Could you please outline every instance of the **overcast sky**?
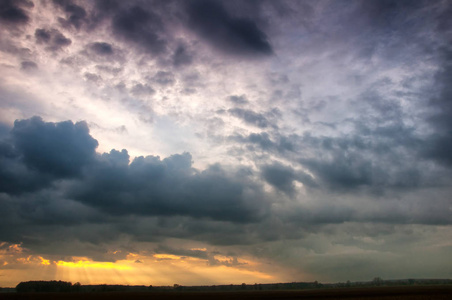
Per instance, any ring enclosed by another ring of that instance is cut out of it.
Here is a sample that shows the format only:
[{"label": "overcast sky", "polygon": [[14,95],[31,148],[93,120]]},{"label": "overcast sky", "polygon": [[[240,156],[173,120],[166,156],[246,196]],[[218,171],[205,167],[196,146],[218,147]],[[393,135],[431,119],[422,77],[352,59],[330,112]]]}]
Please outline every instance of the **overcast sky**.
[{"label": "overcast sky", "polygon": [[216,284],[295,281],[335,281],[404,278],[452,278],[452,2],[447,0],[277,1],[264,0],[194,1],[75,1],[0,0],[0,286],[13,286],[24,280],[54,279],[85,283],[172,284]]}]

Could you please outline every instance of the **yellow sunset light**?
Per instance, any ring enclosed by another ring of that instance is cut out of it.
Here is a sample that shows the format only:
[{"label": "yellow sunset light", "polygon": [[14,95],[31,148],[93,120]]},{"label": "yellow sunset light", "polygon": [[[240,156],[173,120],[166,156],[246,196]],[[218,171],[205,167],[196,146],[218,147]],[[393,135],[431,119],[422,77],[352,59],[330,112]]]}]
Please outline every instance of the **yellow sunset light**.
[{"label": "yellow sunset light", "polygon": [[60,261],[55,262],[56,265],[60,267],[79,268],[101,269],[105,269],[126,270],[130,270],[131,268],[130,266],[122,264],[110,262],[96,262],[88,260],[81,260],[74,262],[68,262],[60,260]]},{"label": "yellow sunset light", "polygon": [[46,259],[42,258],[44,257],[39,256],[40,261],[41,259],[41,264],[44,265],[50,265],[50,261]]}]

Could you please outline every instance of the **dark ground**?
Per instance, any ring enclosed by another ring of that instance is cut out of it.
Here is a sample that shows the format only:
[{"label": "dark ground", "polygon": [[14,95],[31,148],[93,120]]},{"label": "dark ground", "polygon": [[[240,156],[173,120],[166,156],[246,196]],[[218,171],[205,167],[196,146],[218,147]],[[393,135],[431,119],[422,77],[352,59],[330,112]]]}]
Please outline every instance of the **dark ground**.
[{"label": "dark ground", "polygon": [[272,299],[285,300],[308,299],[353,299],[357,300],[362,299],[372,300],[376,299],[395,300],[407,299],[420,300],[435,299],[448,300],[452,299],[452,286],[412,286],[408,287],[379,287],[357,288],[324,289],[310,290],[288,291],[259,291],[227,292],[108,292],[86,293],[6,293],[0,294],[0,299],[39,299],[47,300],[60,299],[106,299],[110,300],[123,299],[148,299],[157,300],[161,299],[170,300],[181,300],[196,299],[203,300],[212,299],[216,300],[231,299]]}]

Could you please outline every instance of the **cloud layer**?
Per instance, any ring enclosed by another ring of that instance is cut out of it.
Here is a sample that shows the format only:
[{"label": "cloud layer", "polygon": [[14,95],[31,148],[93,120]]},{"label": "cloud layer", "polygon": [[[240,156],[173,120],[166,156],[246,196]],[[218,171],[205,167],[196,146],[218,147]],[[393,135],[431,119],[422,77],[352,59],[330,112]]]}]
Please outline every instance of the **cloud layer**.
[{"label": "cloud layer", "polygon": [[[124,253],[170,254],[198,258],[218,267],[253,269],[250,265],[240,265],[240,256],[279,266],[286,277],[295,280],[366,280],[375,277],[452,277],[447,259],[450,249],[452,156],[451,55],[450,3],[446,1],[207,1],[35,1],[0,1],[0,67],[3,77],[0,87],[0,218],[0,240],[11,245],[22,243],[33,254],[61,259],[82,255],[98,261],[117,261],[125,258],[108,255],[121,248]],[[223,262],[214,257],[222,255],[229,258]]]}]

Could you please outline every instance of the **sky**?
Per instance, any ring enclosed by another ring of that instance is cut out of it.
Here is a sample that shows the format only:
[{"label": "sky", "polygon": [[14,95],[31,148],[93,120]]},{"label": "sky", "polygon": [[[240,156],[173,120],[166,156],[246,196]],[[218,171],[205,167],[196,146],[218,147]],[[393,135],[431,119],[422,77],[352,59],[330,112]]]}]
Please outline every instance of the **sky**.
[{"label": "sky", "polygon": [[306,281],[337,282],[403,278],[452,278],[452,0],[328,0],[310,1],[280,0],[185,0],[152,1],[0,0],[0,287],[14,286],[27,280],[63,280],[85,284],[202,285]]}]

